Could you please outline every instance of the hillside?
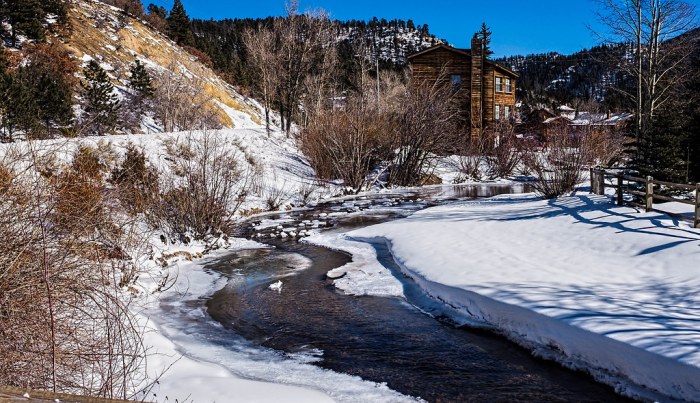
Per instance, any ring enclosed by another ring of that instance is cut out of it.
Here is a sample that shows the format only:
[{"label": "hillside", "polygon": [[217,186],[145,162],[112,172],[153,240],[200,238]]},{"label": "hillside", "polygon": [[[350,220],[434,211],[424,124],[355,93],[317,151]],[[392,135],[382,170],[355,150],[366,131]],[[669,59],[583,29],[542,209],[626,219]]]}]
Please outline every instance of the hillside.
[{"label": "hillside", "polygon": [[616,94],[608,90],[610,85],[621,86],[623,78],[619,72],[611,66],[610,61],[618,58],[625,54],[623,46],[599,46],[589,50],[585,49],[570,55],[564,55],[554,52],[544,54],[518,55],[496,59],[497,63],[501,64],[519,73],[520,77],[517,83],[517,96],[524,102],[530,104],[546,104],[550,103],[561,104],[571,103],[576,99],[592,99],[598,102],[604,102],[613,107],[619,107],[620,100],[616,99]]},{"label": "hillside", "polygon": [[[619,66],[621,60],[632,57],[634,51],[623,44],[597,46],[590,49],[584,49],[570,55],[565,55],[554,52],[542,54],[518,55],[500,58],[494,61],[519,73],[520,77],[517,84],[517,96],[527,104],[547,104],[552,103],[556,105],[571,103],[590,99],[600,103],[607,109],[618,110],[628,108],[620,93],[610,90],[611,86],[622,88],[633,85],[631,80],[620,71]],[[694,53],[687,62],[691,63],[700,56],[700,27],[683,34],[684,39],[689,39]],[[677,39],[671,39],[668,43],[672,43]]]},{"label": "hillside", "polygon": [[[446,41],[438,38],[431,34],[427,25],[415,25],[412,20],[406,21],[397,19],[389,21],[375,18],[369,21],[334,21],[336,44],[341,64],[346,65],[351,64],[355,56],[350,49],[351,43],[361,38],[374,49],[379,50],[381,68],[392,69],[403,68],[407,63],[406,57],[412,53]],[[262,26],[271,26],[274,20],[272,17],[258,19],[223,19],[218,21],[193,19],[191,24],[194,35],[194,47],[210,57],[213,68],[230,82],[250,87],[252,78],[247,70],[248,56],[242,39],[244,30]]]},{"label": "hillside", "polygon": [[130,64],[138,58],[148,67],[156,72],[167,70],[181,74],[188,82],[201,90],[210,100],[206,106],[214,111],[222,126],[228,128],[250,128],[259,127],[261,122],[259,106],[255,101],[240,94],[192,55],[186,52],[169,39],[138,20],[123,17],[120,10],[98,1],[87,0],[73,3],[69,11],[72,32],[67,44],[77,57],[84,62],[95,59],[107,70],[116,85],[122,89],[126,86]]},{"label": "hillside", "polygon": [[338,32],[337,39],[339,43],[351,43],[359,40],[363,40],[376,50],[374,55],[378,55],[380,63],[386,68],[401,68],[407,65],[407,57],[411,54],[434,45],[448,42],[430,34],[428,24],[415,26],[412,21],[377,19],[376,17],[367,23],[363,21],[350,21],[338,22]]}]

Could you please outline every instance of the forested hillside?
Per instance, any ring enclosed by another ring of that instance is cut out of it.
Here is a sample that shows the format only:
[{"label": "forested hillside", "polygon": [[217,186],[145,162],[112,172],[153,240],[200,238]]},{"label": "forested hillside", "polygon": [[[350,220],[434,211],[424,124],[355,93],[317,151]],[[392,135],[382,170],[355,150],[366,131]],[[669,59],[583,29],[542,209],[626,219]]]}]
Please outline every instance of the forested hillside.
[{"label": "forested hillside", "polygon": [[[390,20],[374,18],[369,21],[333,21],[337,51],[341,64],[346,65],[351,64],[357,53],[352,48],[354,43],[362,42],[368,47],[372,61],[378,56],[381,69],[399,70],[407,65],[407,56],[415,52],[445,41],[437,38],[430,33],[428,25],[417,25],[411,20],[406,21],[398,19]],[[192,19],[191,24],[194,35],[191,45],[198,50],[206,54],[212,66],[230,82],[248,87],[254,79],[247,70],[248,56],[243,40],[243,35],[246,30],[254,30],[260,27],[272,27],[275,18],[269,17],[262,19],[236,19],[208,20]]]},{"label": "forested hillside", "polygon": [[[555,52],[541,54],[519,55],[498,58],[494,61],[519,73],[520,77],[517,84],[517,93],[519,100],[528,105],[538,105],[553,106],[593,101],[606,110],[630,110],[631,106],[619,90],[630,90],[634,88],[634,78],[620,69],[622,63],[633,59],[635,50],[630,44],[605,44],[588,49],[584,49],[568,56]],[[692,69],[691,65],[700,54],[700,41],[700,28],[684,33],[684,38],[691,38],[690,43],[694,43],[694,54],[682,61],[686,68]]]},{"label": "forested hillside", "polygon": [[519,55],[500,58],[495,61],[519,73],[520,77],[517,83],[517,97],[526,104],[559,105],[591,100],[601,103],[608,109],[624,109],[624,102],[616,91],[611,91],[610,87],[633,85],[615,66],[615,60],[625,57],[628,48],[624,45],[602,46],[586,49],[570,55],[564,55],[554,52],[543,54]]}]

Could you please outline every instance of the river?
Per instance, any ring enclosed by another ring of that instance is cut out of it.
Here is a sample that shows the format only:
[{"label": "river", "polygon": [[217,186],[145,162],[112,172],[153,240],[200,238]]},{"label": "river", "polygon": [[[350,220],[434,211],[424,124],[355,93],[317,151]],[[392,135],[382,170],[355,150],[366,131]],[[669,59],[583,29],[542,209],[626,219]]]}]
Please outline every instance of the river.
[{"label": "river", "polygon": [[[460,327],[434,310],[435,303],[408,279],[401,275],[384,244],[374,244],[379,260],[402,282],[405,297],[347,296],[337,290],[325,273],[350,261],[346,254],[297,241],[294,237],[280,238],[280,228],[324,228],[331,231],[343,231],[408,215],[413,211],[448,200],[489,196],[521,190],[510,187],[479,186],[394,195],[385,195],[321,204],[314,209],[274,215],[252,222],[249,232],[273,248],[235,251],[204,266],[226,279],[225,286],[197,304],[206,304],[206,311],[217,322],[252,344],[306,359],[313,365],[377,382],[384,382],[394,390],[432,402],[493,401],[624,401],[611,388],[597,383],[586,374],[565,369],[556,364],[535,358],[527,351],[497,334],[478,328]],[[279,291],[269,289],[270,284],[280,279],[284,282]]]}]

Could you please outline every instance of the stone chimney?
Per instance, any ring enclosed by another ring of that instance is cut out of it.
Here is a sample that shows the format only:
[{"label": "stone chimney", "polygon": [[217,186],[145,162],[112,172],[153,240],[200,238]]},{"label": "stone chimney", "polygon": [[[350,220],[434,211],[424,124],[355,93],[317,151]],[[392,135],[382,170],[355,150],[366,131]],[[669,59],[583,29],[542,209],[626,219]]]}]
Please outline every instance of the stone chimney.
[{"label": "stone chimney", "polygon": [[472,137],[477,137],[481,136],[483,125],[483,71],[484,64],[482,39],[475,34],[471,41],[471,76],[470,80],[471,84],[470,100],[471,108],[471,126],[470,133]]}]

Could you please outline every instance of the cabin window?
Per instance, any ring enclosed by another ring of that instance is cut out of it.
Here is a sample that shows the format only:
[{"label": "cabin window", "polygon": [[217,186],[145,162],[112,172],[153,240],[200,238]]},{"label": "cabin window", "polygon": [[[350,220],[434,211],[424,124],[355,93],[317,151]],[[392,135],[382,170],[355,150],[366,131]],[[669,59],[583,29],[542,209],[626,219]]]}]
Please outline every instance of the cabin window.
[{"label": "cabin window", "polygon": [[505,105],[507,106],[504,106],[504,117],[506,118],[510,118],[511,114],[511,107],[509,105]]},{"label": "cabin window", "polygon": [[506,93],[512,93],[512,82],[510,78],[505,78],[505,81]]},{"label": "cabin window", "polygon": [[457,74],[453,74],[452,76],[451,74],[451,84],[452,90],[453,92],[457,92],[461,87],[462,79],[461,75]]},{"label": "cabin window", "polygon": [[501,105],[495,105],[494,112],[494,119],[496,120],[500,120],[501,118]]},{"label": "cabin window", "polygon": [[496,77],[495,80],[496,88],[496,92],[503,92],[503,84],[502,77]]}]

